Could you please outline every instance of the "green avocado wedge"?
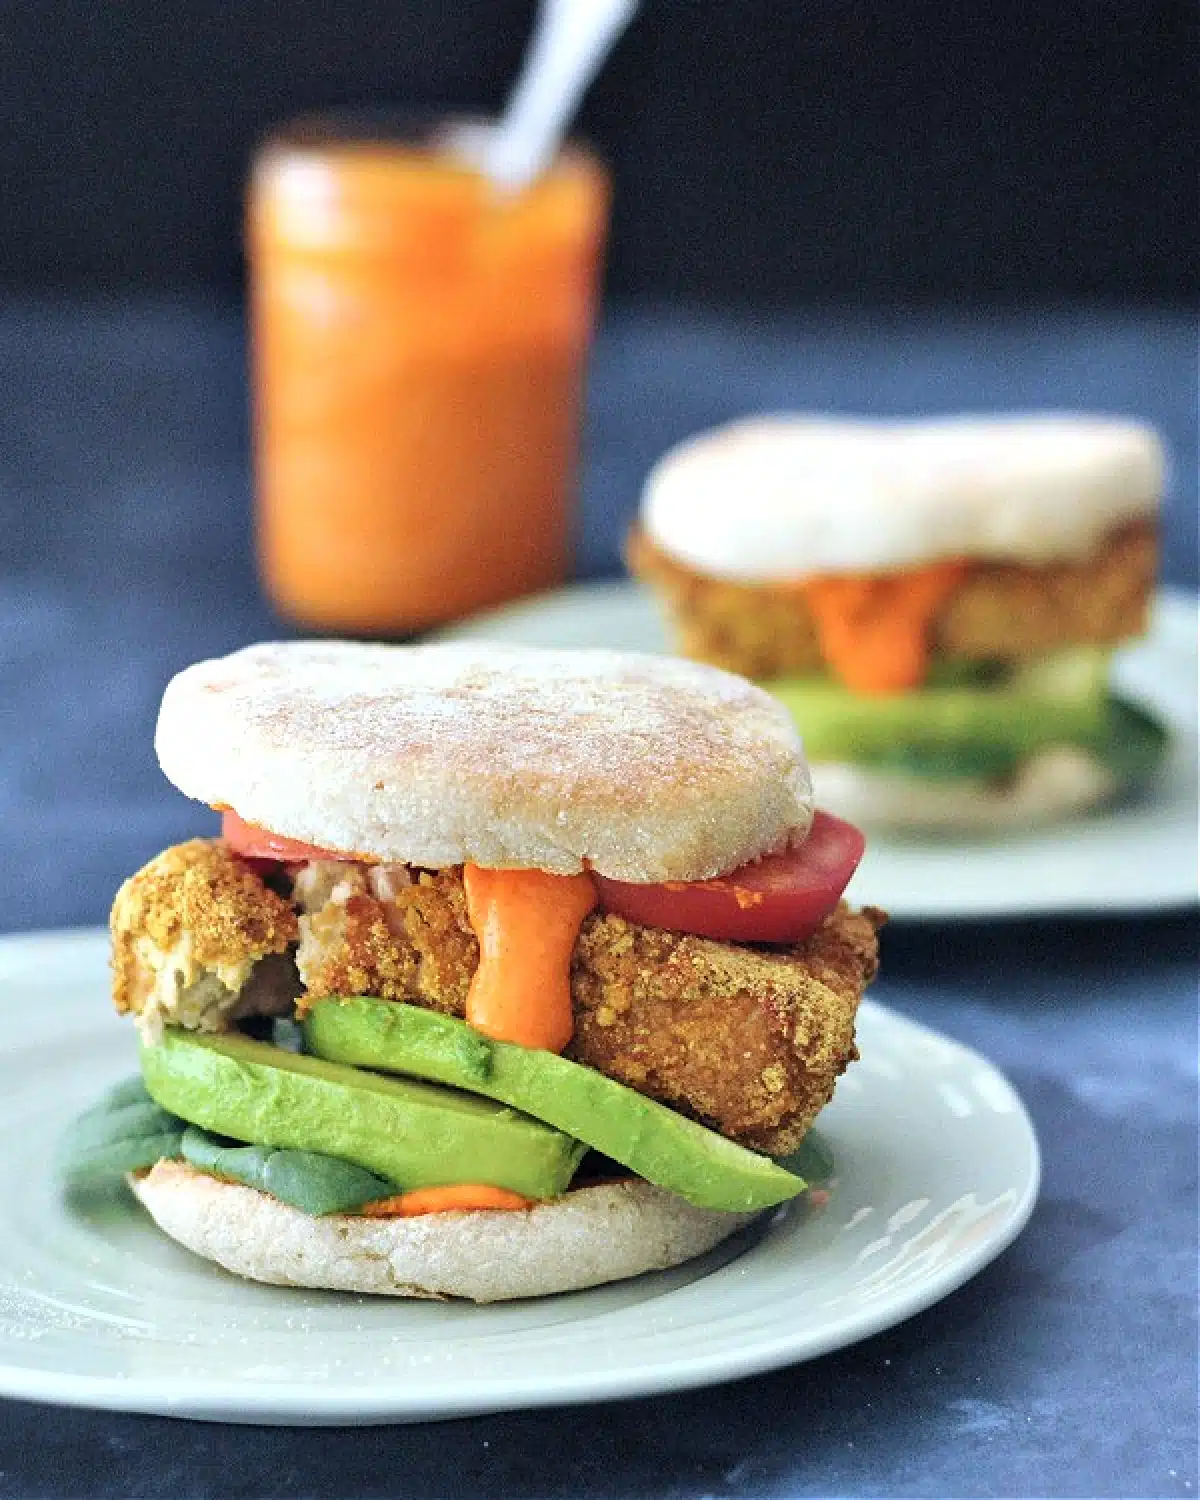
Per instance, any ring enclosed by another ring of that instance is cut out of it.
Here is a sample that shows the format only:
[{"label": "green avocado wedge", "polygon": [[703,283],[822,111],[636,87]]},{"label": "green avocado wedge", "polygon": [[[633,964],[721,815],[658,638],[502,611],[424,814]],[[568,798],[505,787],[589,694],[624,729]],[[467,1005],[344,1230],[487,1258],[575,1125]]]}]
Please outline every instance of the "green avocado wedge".
[{"label": "green avocado wedge", "polygon": [[1025,666],[998,684],[930,686],[908,693],[873,696],[856,695],[831,680],[819,678],[782,678],[761,684],[789,709],[799,728],[810,760],[876,763],[895,755],[899,746],[911,746],[928,755],[937,752],[947,757],[980,749],[994,768],[1004,755],[1015,762],[1050,744],[1087,744],[1104,737],[1107,724],[1107,652],[1070,652]]},{"label": "green avocado wedge", "polygon": [[552,1053],[488,1040],[457,1019],[410,1005],[359,997],[317,1001],[304,1022],[307,1050],[329,1060],[419,1077],[464,1088],[510,1104],[586,1143],[647,1180],[701,1207],[730,1211],[754,1211],[774,1206],[800,1193],[807,1185],[802,1178],[593,1070]]},{"label": "green avocado wedge", "polygon": [[1112,652],[1101,647],[1074,647],[1015,664],[950,661],[932,664],[928,684],[913,692],[878,696],[854,694],[829,677],[781,678],[761,684],[792,712],[812,761],[841,761],[931,781],[1002,780],[1038,751],[1053,745],[1074,745],[1089,752],[1111,772],[1122,789],[1136,789],[1154,774],[1163,756],[1167,734],[1151,717],[1108,691]]},{"label": "green avocado wedge", "polygon": [[151,1167],[163,1159],[182,1159],[201,1170],[251,1186],[315,1216],[350,1210],[397,1192],[396,1185],[353,1164],[321,1154],[260,1147],[215,1137],[163,1109],[149,1094],[139,1074],[112,1088],[100,1101],[74,1120],[59,1143],[58,1169],[67,1189],[77,1190],[123,1178],[128,1173]]},{"label": "green avocado wedge", "polygon": [[310,1056],[298,1055],[237,1034],[208,1035],[168,1029],[158,1044],[143,1044],[140,1063],[148,1092],[161,1107],[210,1132],[260,1146],[332,1156],[366,1169],[403,1190],[460,1183],[490,1183],[539,1200],[564,1193],[585,1150],[584,1144],[524,1114],[470,1094],[409,1079],[390,1078]]},{"label": "green avocado wedge", "polygon": [[[1000,780],[1015,773],[1028,754],[1000,743],[983,741],[962,742],[955,745],[940,745],[927,742],[899,742],[878,754],[854,756],[855,763],[872,769],[916,777],[931,781],[950,781],[963,779]],[[1114,696],[1105,701],[1103,718],[1094,734],[1071,741],[1058,740],[1054,743],[1072,743],[1089,752],[1111,772],[1121,790],[1134,790],[1149,781],[1161,763],[1168,741],[1166,730],[1142,710]]]}]

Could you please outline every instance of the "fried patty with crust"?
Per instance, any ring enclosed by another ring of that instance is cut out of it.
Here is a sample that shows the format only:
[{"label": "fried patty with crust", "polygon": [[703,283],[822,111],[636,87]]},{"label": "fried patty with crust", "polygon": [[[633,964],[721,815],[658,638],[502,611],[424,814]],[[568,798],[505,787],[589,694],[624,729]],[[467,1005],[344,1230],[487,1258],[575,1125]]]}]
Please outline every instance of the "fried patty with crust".
[{"label": "fried patty with crust", "polygon": [[[843,903],[807,942],[785,949],[735,944],[639,926],[612,914],[593,913],[584,920],[573,954],[571,976],[576,1031],[566,1055],[663,1102],[751,1148],[781,1156],[796,1148],[855,1053],[854,1024],[858,1003],[877,966],[877,931],[885,918],[873,908],[856,913]],[[478,959],[478,945],[468,922],[461,870],[410,871],[405,867],[318,861],[295,871],[291,903],[218,841],[195,841],[165,853],[126,883],[113,910],[114,992],[118,1009],[142,1011],[157,938],[177,945],[190,922],[203,932],[206,959],[230,977],[293,940],[300,983],[299,1008],[320,997],[364,995],[419,1005],[461,1017]],[[216,1029],[249,1012],[243,999],[197,1016],[186,986],[179,986],[175,1010],[164,1004],[161,983],[154,992],[156,1021]],[[179,916],[166,925],[163,910],[174,897]],[[217,913],[232,897],[236,909],[226,917]]]},{"label": "fried patty with crust", "polygon": [[249,866],[231,856],[223,844],[196,838],[162,852],[119,887],[110,916],[113,993],[117,1011],[137,1013],[143,1032],[154,1038],[166,1023],[203,1031],[220,1031],[250,1014],[287,1015],[299,987],[289,953],[299,936],[298,918],[289,901],[268,888]]},{"label": "fried patty with crust", "polygon": [[[1114,530],[1091,557],[1081,561],[1034,566],[978,560],[971,563],[962,579],[934,614],[929,635],[932,660],[1018,661],[1075,645],[1109,646],[1144,632],[1157,561],[1156,530],[1150,522],[1136,522]],[[626,555],[631,571],[655,589],[667,603],[677,647],[684,655],[757,679],[821,671],[824,663],[815,620],[800,588],[788,583],[747,583],[705,576],[661,551],[639,527],[627,538]]]}]

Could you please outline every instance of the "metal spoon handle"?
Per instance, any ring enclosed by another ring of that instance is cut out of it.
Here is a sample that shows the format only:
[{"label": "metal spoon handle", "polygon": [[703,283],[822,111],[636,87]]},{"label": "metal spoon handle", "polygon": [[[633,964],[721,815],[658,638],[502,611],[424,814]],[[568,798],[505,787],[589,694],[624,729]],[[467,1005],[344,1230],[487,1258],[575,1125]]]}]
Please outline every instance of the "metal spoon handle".
[{"label": "metal spoon handle", "polygon": [[585,91],[637,9],[637,0],[543,0],[531,45],[504,114],[487,145],[484,170],[499,189],[517,193],[537,177],[554,156]]}]

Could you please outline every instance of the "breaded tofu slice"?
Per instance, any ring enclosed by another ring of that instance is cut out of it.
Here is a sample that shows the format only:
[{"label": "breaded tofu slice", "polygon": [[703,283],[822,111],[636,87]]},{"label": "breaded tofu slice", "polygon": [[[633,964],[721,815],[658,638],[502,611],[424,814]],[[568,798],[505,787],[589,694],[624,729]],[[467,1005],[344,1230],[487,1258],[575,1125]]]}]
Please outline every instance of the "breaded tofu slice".
[{"label": "breaded tofu slice", "polygon": [[[155,1037],[166,1024],[219,1032],[247,1015],[285,1015],[321,998],[363,994],[462,1016],[478,959],[460,869],[416,873],[403,866],[317,860],[295,871],[291,904],[219,842],[195,840],[165,851],[120,888],[112,914],[114,993],[118,1010],[136,1012],[144,1034]],[[575,1032],[566,1055],[707,1124],[735,1141],[776,1156],[796,1148],[855,1052],[855,1015],[863,991],[875,974],[881,912],[852,910],[843,903],[808,941],[787,949],[737,944],[638,926],[616,915],[595,913],[584,919],[573,954],[571,979]]]},{"label": "breaded tofu slice", "polygon": [[286,1015],[291,1011],[298,985],[289,952],[299,935],[296,913],[288,901],[273,891],[220,841],[195,839],[166,850],[124,882],[117,893],[111,913],[113,996],[118,1012],[135,1012],[141,1032],[153,1040],[167,1023],[205,1032],[227,1029],[234,1020],[253,1014]]},{"label": "breaded tofu slice", "polygon": [[302,909],[297,965],[305,993],[300,1001],[342,995],[368,995],[383,999],[412,1002],[450,1014],[463,1015],[468,987],[478,964],[478,945],[468,918],[461,870],[410,873],[404,866],[371,867],[346,863],[315,862],[297,875],[293,896]]},{"label": "breaded tofu slice", "polygon": [[878,966],[877,932],[886,918],[872,907],[856,913],[843,903],[807,941],[786,950],[761,948],[639,927],[613,915],[586,922],[575,955],[572,982],[576,1031],[567,1055],[687,1114],[745,1146],[779,1157],[795,1150],[833,1093],[837,1079],[856,1058],[855,1021],[859,1003]]},{"label": "breaded tofu slice", "polygon": [[[594,914],[584,920],[573,956],[571,981],[576,1033],[565,1054],[756,1149],[779,1155],[794,1149],[832,1093],[837,1078],[855,1057],[854,1020],[861,994],[876,972],[881,912],[854,913],[844,903],[808,941],[786,951],[729,943],[637,926],[616,915]],[[461,1017],[478,957],[459,870],[424,872],[380,898],[371,890],[377,871],[342,864],[339,878],[314,866],[297,884],[297,895],[329,898],[299,919],[302,935],[296,963],[306,991],[299,1005],[324,997],[359,995],[409,1002]]]},{"label": "breaded tofu slice", "polygon": [[[932,660],[1018,661],[1073,646],[1111,646],[1145,631],[1157,562],[1156,531],[1149,522],[1135,522],[1112,531],[1089,558],[1039,566],[976,560],[934,614],[929,633]],[[815,620],[800,590],[793,585],[737,582],[704,576],[660,550],[643,531],[635,529],[627,542],[627,560],[632,571],[660,593],[668,606],[677,647],[684,655],[759,679],[822,671],[824,663]]]}]

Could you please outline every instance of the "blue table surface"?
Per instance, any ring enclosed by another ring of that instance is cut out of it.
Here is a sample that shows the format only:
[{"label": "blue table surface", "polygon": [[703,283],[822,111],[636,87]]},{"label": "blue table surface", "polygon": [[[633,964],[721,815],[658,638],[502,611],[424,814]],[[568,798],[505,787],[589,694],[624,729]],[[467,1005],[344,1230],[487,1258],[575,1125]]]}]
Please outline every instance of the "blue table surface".
[{"label": "blue table surface", "polygon": [[[1011,1076],[1037,1123],[1046,1162],[1043,1195],[1030,1227],[1005,1255],[959,1292],[900,1328],[818,1361],[724,1387],[634,1402],[365,1431],[237,1429],[0,1402],[0,1495],[95,1496],[857,1496],[1189,1496],[1197,1489],[1197,919],[1184,912],[1163,917],[891,928],[875,997],[982,1049]],[[158,304],[88,306],[0,305],[0,520],[0,856],[8,873],[0,929],[101,922],[118,880],[159,849],[210,825],[158,776],[150,744],[157,701],[168,675],[190,660],[283,632],[258,595],[251,565],[247,427],[240,312],[234,307]],[[647,465],[687,432],[751,410],[803,407],[877,414],[1050,407],[1134,413],[1160,426],[1173,456],[1162,569],[1171,581],[1196,587],[1196,321],[1190,313],[1071,310],[975,315],[720,318],[665,309],[626,308],[611,315],[596,348],[585,447],[578,569],[585,577],[611,571]]]}]

